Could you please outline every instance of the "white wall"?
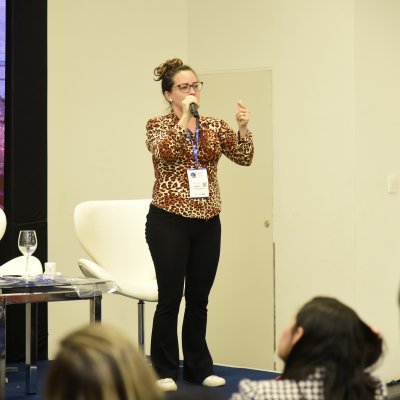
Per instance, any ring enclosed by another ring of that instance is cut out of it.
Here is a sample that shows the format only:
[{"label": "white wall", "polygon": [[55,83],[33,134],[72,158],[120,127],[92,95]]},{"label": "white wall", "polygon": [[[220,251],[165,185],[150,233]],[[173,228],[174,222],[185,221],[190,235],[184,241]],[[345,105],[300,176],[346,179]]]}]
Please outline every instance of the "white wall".
[{"label": "white wall", "polygon": [[354,157],[356,169],[355,191],[356,195],[355,217],[356,221],[356,240],[355,247],[357,283],[356,290],[359,308],[377,327],[381,327],[386,337],[388,348],[386,357],[382,367],[382,374],[390,379],[398,379],[400,375],[399,325],[397,299],[399,285],[400,245],[400,201],[399,194],[387,194],[387,174],[400,174],[400,78],[399,74],[400,68],[400,2],[395,0],[375,1],[355,0],[355,83],[356,105],[355,109],[356,129],[356,153]]},{"label": "white wall", "polygon": [[[355,307],[366,320],[381,328],[387,340],[388,352],[379,372],[387,380],[399,378],[400,368],[397,362],[400,342],[396,299],[399,277],[399,195],[386,194],[386,174],[400,174],[400,159],[396,151],[400,146],[398,100],[400,81],[399,23],[400,3],[396,0],[253,0],[242,3],[227,3],[221,0],[204,0],[200,3],[182,1],[141,3],[139,7],[127,1],[82,0],[54,1],[49,3],[49,258],[56,260],[64,272],[76,271],[76,259],[82,254],[75,239],[72,224],[72,211],[77,202],[91,198],[125,198],[149,196],[152,171],[149,158],[144,149],[144,125],[147,118],[164,110],[158,84],[151,82],[153,67],[166,58],[178,56],[189,62],[198,72],[269,67],[273,70],[274,168],[274,240],[276,244],[276,313],[278,334],[304,301],[317,294],[334,295]],[[78,323],[70,308],[57,303],[50,308],[50,341],[52,348],[61,335]],[[127,302],[114,296],[110,318],[134,325],[135,312]],[[83,321],[87,315],[78,307],[76,312]],[[132,311],[132,320],[125,318]]]},{"label": "white wall", "polygon": [[[175,23],[187,20],[187,7],[179,0],[144,2],[139,3],[125,0],[73,0],[63,1],[51,0],[48,5],[49,105],[48,137],[49,159],[48,164],[49,176],[48,207],[49,223],[49,259],[56,261],[60,271],[73,276],[80,275],[76,261],[84,255],[75,237],[72,217],[74,208],[79,202],[90,199],[121,199],[151,197],[153,170],[150,154],[145,147],[145,123],[152,115],[165,113],[166,104],[162,100],[160,82],[153,82],[153,69],[167,58],[178,56],[187,59],[187,24]],[[53,355],[59,339],[72,329],[88,321],[88,306],[84,304],[54,304],[49,304],[49,354]],[[124,329],[136,340],[137,314],[136,303],[120,296],[105,296],[103,319]],[[147,317],[148,333],[152,321]]]},{"label": "white wall", "polygon": [[[357,309],[361,316],[382,330],[387,340],[387,354],[379,372],[386,379],[397,379],[400,374],[398,362],[399,342],[398,310],[396,300],[399,277],[399,195],[386,195],[386,174],[391,173],[399,174],[400,160],[396,152],[400,146],[398,100],[400,63],[399,59],[400,13],[398,1],[262,0],[227,5],[223,1],[205,0],[199,8],[191,3],[191,12],[200,14],[190,26],[189,53],[191,63],[201,70],[253,68],[271,66],[273,71],[274,166],[274,239],[276,246],[276,328],[278,336],[302,303],[317,294],[336,296]],[[202,29],[203,20],[207,20],[207,30]]]}]

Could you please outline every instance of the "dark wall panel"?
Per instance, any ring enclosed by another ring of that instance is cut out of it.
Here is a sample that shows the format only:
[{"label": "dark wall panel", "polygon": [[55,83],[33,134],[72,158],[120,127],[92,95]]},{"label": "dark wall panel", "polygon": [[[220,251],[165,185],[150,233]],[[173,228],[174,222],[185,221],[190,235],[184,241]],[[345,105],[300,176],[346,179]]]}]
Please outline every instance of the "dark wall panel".
[{"label": "dark wall panel", "polygon": [[[35,229],[38,237],[38,247],[34,255],[44,263],[47,259],[47,0],[7,0],[6,66],[6,104],[5,137],[5,198],[4,207],[7,218],[7,228],[5,236],[0,242],[0,264],[20,254],[17,245],[18,232],[22,229]],[[24,358],[25,350],[25,319],[24,306],[12,306],[7,308],[7,361],[19,361]],[[39,304],[39,358],[43,359],[47,358],[47,304]]]}]

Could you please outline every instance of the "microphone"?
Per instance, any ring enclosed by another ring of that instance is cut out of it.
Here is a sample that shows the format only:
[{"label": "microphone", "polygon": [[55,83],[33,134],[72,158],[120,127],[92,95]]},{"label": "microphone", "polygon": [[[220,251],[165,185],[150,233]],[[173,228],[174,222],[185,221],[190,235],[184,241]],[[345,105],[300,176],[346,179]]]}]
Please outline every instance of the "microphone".
[{"label": "microphone", "polygon": [[189,109],[193,117],[196,117],[194,118],[199,119],[198,107],[196,103],[191,103],[189,107]]}]

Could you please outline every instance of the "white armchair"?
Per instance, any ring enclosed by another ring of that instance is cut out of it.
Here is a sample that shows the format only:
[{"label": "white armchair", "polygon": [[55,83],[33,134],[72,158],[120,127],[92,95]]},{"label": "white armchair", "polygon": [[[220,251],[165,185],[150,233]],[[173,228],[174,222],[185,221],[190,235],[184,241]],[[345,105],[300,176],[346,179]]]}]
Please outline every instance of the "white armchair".
[{"label": "white armchair", "polygon": [[75,229],[80,243],[92,260],[82,258],[78,262],[79,267],[85,276],[90,277],[113,280],[117,285],[116,293],[138,300],[138,345],[144,353],[144,301],[158,302],[158,289],[153,262],[145,238],[145,223],[150,203],[150,199],[140,199],[138,200],[111,200],[89,201],[78,204],[75,209],[74,216]]}]

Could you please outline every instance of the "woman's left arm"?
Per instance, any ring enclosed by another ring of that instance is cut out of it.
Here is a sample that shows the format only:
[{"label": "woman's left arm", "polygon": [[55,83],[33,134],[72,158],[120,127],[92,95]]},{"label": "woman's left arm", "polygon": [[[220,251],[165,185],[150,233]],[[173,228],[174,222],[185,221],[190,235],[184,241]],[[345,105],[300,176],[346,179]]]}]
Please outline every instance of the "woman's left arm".
[{"label": "woman's left arm", "polygon": [[234,162],[240,165],[247,166],[251,165],[254,152],[252,134],[247,127],[249,120],[250,111],[246,108],[240,100],[239,100],[236,115],[235,114],[239,129],[238,133],[234,132],[224,121],[221,121],[219,135],[222,152],[230,159]]}]

